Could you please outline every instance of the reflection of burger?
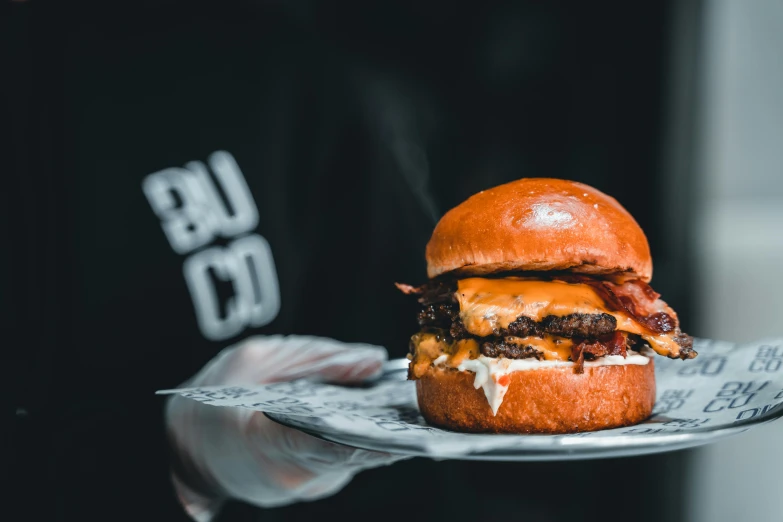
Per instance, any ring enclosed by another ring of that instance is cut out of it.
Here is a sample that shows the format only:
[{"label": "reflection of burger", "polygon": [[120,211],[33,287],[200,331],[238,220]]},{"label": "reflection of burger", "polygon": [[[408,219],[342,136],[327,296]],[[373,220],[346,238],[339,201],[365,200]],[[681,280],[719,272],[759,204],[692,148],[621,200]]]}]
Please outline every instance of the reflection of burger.
[{"label": "reflection of burger", "polygon": [[641,422],[651,414],[655,399],[653,352],[672,358],[693,358],[692,338],[680,332],[677,315],[649,285],[653,268],[646,236],[630,214],[615,199],[581,183],[552,179],[524,179],[478,193],[447,213],[437,225],[426,248],[429,282],[417,288],[398,284],[405,293],[418,295],[422,308],[419,318],[421,331],[412,337],[409,376],[416,381],[420,410],[428,423],[460,432],[565,433],[617,427]]}]

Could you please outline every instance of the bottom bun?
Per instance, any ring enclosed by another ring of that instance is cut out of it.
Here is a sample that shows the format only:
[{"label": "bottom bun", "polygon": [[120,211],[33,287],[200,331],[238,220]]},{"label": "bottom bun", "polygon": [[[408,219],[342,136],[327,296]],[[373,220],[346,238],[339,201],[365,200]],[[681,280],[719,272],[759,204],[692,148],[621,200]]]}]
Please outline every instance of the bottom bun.
[{"label": "bottom bun", "polygon": [[574,373],[573,368],[547,368],[517,371],[510,374],[510,385],[496,416],[492,411],[482,389],[473,388],[475,373],[447,368],[433,367],[416,382],[419,407],[423,416],[431,425],[459,432],[531,433],[572,433],[626,426],[639,423],[651,415],[656,395],[653,359],[646,365],[622,365],[585,367],[583,375]]}]

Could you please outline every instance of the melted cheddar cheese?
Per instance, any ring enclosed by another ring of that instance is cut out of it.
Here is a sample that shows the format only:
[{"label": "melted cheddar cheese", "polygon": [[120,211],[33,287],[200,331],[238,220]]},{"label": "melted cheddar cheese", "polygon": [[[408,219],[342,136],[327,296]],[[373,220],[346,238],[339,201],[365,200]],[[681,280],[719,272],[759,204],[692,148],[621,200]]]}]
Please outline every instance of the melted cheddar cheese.
[{"label": "melted cheddar cheese", "polygon": [[576,313],[607,313],[603,301],[590,286],[582,284],[573,284],[557,281],[470,278],[458,281],[457,297],[460,307],[460,316],[464,325],[470,333],[481,337],[492,335],[494,330],[507,327],[520,316],[526,316],[537,322],[549,315],[560,316]]},{"label": "melted cheddar cheese", "polygon": [[410,370],[417,379],[424,375],[434,360],[444,356],[448,366],[457,368],[465,359],[476,359],[479,355],[479,347],[477,341],[473,339],[465,339],[449,343],[433,333],[417,333],[411,339],[414,348]]},{"label": "melted cheddar cheese", "polygon": [[525,316],[537,322],[549,315],[562,316],[575,313],[594,314],[605,313],[614,316],[617,321],[617,330],[639,335],[660,355],[678,355],[680,348],[670,335],[656,335],[645,328],[630,316],[622,312],[608,310],[604,302],[592,287],[584,284],[508,278],[501,279],[469,278],[458,281],[457,298],[460,308],[460,317],[467,331],[474,335],[481,337],[491,335],[497,330],[506,328],[520,316]]},{"label": "melted cheddar cheese", "polygon": [[[478,342],[473,339],[463,339],[449,343],[433,333],[418,333],[411,338],[414,346],[411,369],[414,376],[418,378],[425,373],[432,363],[436,360],[451,368],[457,368],[467,360],[478,358],[480,354]],[[569,339],[546,335],[542,337],[506,337],[504,341],[524,346],[532,346],[543,354],[543,359],[547,361],[569,361],[573,342]]]},{"label": "melted cheddar cheese", "polygon": [[522,346],[531,346],[543,354],[544,360],[549,360],[568,361],[571,354],[571,349],[574,343],[571,339],[555,337],[546,334],[544,337],[507,337],[503,340]]}]

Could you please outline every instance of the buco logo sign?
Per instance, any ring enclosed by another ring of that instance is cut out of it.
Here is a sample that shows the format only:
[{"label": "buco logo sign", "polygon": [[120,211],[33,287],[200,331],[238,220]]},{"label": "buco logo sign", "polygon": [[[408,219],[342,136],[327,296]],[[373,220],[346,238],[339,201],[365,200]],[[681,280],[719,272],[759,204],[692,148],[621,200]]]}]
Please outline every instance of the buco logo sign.
[{"label": "buco logo sign", "polygon": [[[280,308],[280,293],[275,267],[270,247],[265,238],[252,232],[258,224],[259,217],[257,208],[246,182],[233,156],[225,151],[216,151],[208,157],[208,166],[198,161],[189,162],[182,168],[168,168],[149,175],[143,180],[142,188],[155,214],[160,218],[162,229],[175,253],[189,256],[183,262],[183,273],[192,298],[199,326],[204,336],[212,341],[226,339],[241,333],[245,328],[264,326],[275,318]],[[221,301],[216,286],[219,281],[230,283],[234,293]],[[231,240],[224,246],[212,244],[218,237]]]}]

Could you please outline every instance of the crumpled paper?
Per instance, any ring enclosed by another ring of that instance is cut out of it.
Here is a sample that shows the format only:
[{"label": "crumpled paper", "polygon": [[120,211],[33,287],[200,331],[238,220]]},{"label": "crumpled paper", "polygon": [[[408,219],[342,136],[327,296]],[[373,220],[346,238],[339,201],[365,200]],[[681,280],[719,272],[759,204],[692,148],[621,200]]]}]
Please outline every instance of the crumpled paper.
[{"label": "crumpled paper", "polygon": [[405,362],[393,360],[381,378],[362,387],[344,387],[304,380],[252,386],[224,386],[158,391],[159,395],[177,393],[187,398],[218,407],[246,408],[265,413],[274,420],[329,440],[363,448],[438,458],[476,458],[520,460],[544,460],[631,455],[670,450],[704,444],[777,418],[783,413],[783,338],[742,344],[697,339],[694,345],[700,356],[687,362],[655,356],[657,396],[652,418],[636,426],[568,435],[501,435],[456,433],[428,426],[418,412],[414,383],[405,379]]}]

